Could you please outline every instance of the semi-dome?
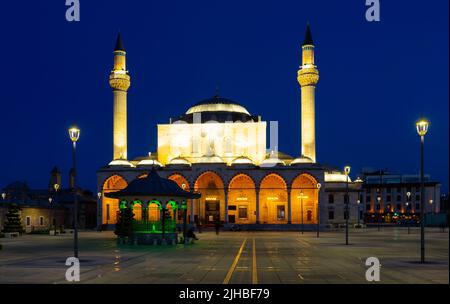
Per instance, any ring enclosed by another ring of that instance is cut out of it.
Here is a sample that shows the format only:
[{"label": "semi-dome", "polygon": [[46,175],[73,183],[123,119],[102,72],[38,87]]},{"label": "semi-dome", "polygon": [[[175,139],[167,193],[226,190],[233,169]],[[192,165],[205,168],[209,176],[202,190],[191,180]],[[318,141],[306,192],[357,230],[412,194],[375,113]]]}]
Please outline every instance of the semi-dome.
[{"label": "semi-dome", "polygon": [[243,156],[239,157],[238,157],[231,161],[231,166],[238,165],[254,165],[253,161],[250,158]]},{"label": "semi-dome", "polygon": [[302,157],[299,157],[293,160],[290,164],[291,165],[302,164],[313,163],[313,160],[311,158],[304,156],[300,156]]},{"label": "semi-dome", "polygon": [[181,157],[178,157],[171,159],[169,163],[167,164],[172,165],[180,165],[191,166],[191,163],[186,159]]}]

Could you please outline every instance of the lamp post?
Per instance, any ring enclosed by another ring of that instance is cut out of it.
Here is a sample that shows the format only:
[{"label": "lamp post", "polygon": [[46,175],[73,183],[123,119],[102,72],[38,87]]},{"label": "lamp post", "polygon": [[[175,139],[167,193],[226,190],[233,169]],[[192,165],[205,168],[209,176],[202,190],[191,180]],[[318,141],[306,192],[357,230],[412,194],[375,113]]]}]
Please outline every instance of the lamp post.
[{"label": "lamp post", "polygon": [[[53,208],[52,201],[53,203],[53,198],[50,196],[48,199],[50,206],[50,212],[48,213],[53,214]],[[48,233],[51,233],[51,228],[52,222],[51,224],[52,218],[52,217],[53,216],[49,215],[50,220],[49,227],[50,225],[49,230],[50,232]]]},{"label": "lamp post", "polygon": [[98,211],[102,210],[102,203],[101,199],[102,195],[102,192],[98,192],[97,195],[98,199],[97,216],[97,222],[98,222],[97,226],[97,230],[100,231],[101,231],[102,221],[102,217],[101,219],[100,212]]},{"label": "lamp post", "polygon": [[360,205],[361,201],[358,197],[357,204],[357,219],[358,227],[359,229],[360,221]]},{"label": "lamp post", "polygon": [[344,171],[346,178],[346,189],[345,206],[345,222],[346,226],[345,235],[345,240],[347,246],[348,244],[348,230],[349,212],[349,184],[348,179],[349,181],[350,166],[345,166]]},{"label": "lamp post", "polygon": [[424,137],[428,130],[429,125],[428,121],[424,119],[420,119],[420,120],[416,122],[416,126],[417,132],[420,137],[421,141],[421,168],[420,172],[421,194],[421,204],[420,208],[421,212],[420,218],[421,216],[421,263],[425,263],[425,228],[424,205],[424,194],[425,196],[424,189]]},{"label": "lamp post", "polygon": [[78,202],[76,186],[76,144],[78,140],[80,135],[80,131],[81,130],[74,126],[68,130],[69,134],[69,136],[73,144],[73,167],[74,199],[74,257],[78,258]]},{"label": "lamp post", "polygon": [[377,198],[378,203],[377,206],[378,213],[377,217],[378,227],[378,231],[380,231],[380,204],[381,198],[379,195]]},{"label": "lamp post", "polygon": [[[317,238],[319,238],[320,224],[320,212],[319,203],[319,199],[317,201]],[[319,193],[320,190],[321,186],[321,184],[320,183],[316,183],[318,184],[316,185]],[[319,194],[318,195],[319,198]]]},{"label": "lamp post", "polygon": [[[408,214],[409,212],[409,206],[410,202],[411,192],[408,191],[406,194],[407,196],[406,208],[407,207],[406,213]],[[410,219],[407,219],[407,226],[408,234],[410,234]]]},{"label": "lamp post", "polygon": [[53,219],[52,223],[54,227],[54,234],[56,237],[56,212],[55,210],[57,198],[57,194],[60,187],[60,185],[56,183],[56,184],[53,185],[55,192],[54,204],[52,205],[53,213]]}]

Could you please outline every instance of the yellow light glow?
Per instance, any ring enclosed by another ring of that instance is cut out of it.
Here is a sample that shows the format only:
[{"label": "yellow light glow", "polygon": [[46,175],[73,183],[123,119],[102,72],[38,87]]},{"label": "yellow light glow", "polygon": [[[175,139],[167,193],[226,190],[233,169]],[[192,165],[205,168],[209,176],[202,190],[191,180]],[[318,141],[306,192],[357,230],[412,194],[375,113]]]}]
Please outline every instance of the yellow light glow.
[{"label": "yellow light glow", "polygon": [[419,135],[419,136],[423,136],[427,133],[429,125],[429,122],[425,119],[420,119],[420,120],[416,122],[416,128]]},{"label": "yellow light glow", "polygon": [[216,201],[217,199],[217,197],[206,197],[205,200],[208,201]]},{"label": "yellow light glow", "polygon": [[298,199],[302,198],[300,199],[306,199],[309,197],[306,195],[301,195],[297,196]]},{"label": "yellow light glow", "polygon": [[267,197],[267,200],[279,200],[279,197]]},{"label": "yellow light glow", "polygon": [[80,129],[79,129],[75,126],[72,127],[68,130],[70,139],[73,141],[71,142],[77,142],[79,138],[80,134]]},{"label": "yellow light glow", "polygon": [[239,197],[235,199],[238,201],[246,201],[249,199],[246,197]]}]

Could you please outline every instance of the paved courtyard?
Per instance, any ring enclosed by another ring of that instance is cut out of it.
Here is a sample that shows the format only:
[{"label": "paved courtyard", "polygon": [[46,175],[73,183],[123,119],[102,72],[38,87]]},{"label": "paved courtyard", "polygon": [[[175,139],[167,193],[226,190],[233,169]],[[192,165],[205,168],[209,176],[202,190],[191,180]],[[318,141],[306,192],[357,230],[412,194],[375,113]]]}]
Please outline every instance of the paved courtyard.
[{"label": "paved courtyard", "polygon": [[[344,232],[323,232],[318,239],[315,232],[261,232],[221,232],[218,237],[213,231],[206,231],[196,235],[201,239],[194,244],[170,246],[130,246],[118,245],[112,232],[80,232],[80,245],[81,283],[226,283],[244,283],[252,284],[274,283],[291,284],[314,283],[368,283],[365,279],[366,266],[364,261],[369,257],[377,257],[381,263],[381,283],[449,283],[448,232],[441,232],[436,229],[426,230],[426,264],[419,264],[419,230],[415,227],[408,236],[406,229],[400,228],[383,228],[381,232],[374,229],[350,231],[350,245],[344,246]],[[0,283],[65,283],[66,258],[72,255],[72,236],[26,235],[15,239],[0,239],[3,248],[0,252]]]}]

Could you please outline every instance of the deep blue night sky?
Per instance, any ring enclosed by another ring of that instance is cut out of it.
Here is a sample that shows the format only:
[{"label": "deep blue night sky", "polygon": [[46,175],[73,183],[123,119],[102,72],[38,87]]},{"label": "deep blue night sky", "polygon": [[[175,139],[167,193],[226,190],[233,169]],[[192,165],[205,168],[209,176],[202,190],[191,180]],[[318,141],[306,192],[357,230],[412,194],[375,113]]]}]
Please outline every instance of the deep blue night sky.
[{"label": "deep blue night sky", "polygon": [[81,22],[71,24],[65,20],[65,0],[53,1],[10,1],[2,6],[2,82],[0,130],[2,168],[0,176],[0,188],[15,180],[26,180],[32,188],[47,187],[50,169],[56,165],[62,170],[64,187],[71,163],[71,148],[66,129],[74,121],[82,130],[78,148],[79,185],[95,190],[96,170],[110,161],[112,156],[112,93],[107,81],[113,62],[112,52],[118,30],[123,35],[132,82],[128,97],[128,153],[130,159],[156,150],[156,123],[167,123],[169,117],[181,114],[191,105],[214,94],[216,85],[220,86],[221,95],[241,103],[254,115],[261,115],[265,121],[278,120],[280,131],[280,150],[294,156],[300,153],[300,88],[295,77],[301,61],[300,45],[304,37],[306,21],[310,22],[316,47],[316,62],[321,76],[316,92],[317,161],[341,167],[348,163],[352,166],[353,176],[364,167],[385,168],[398,173],[419,173],[419,138],[415,130],[415,120],[424,114],[431,122],[429,133],[426,138],[426,172],[442,182],[443,190],[448,192],[449,166],[449,141],[448,124],[449,96],[448,84],[449,78],[448,1],[381,1],[381,22],[368,23],[365,19],[365,1],[157,1],[81,0]]}]

